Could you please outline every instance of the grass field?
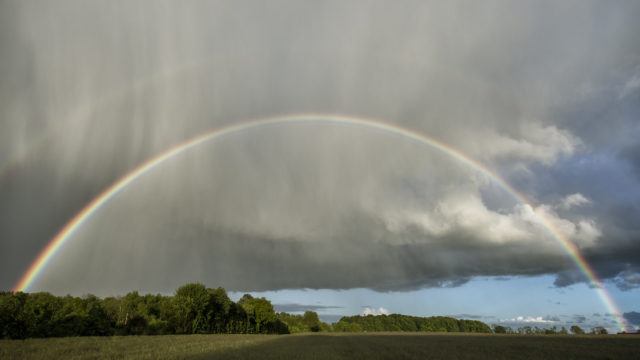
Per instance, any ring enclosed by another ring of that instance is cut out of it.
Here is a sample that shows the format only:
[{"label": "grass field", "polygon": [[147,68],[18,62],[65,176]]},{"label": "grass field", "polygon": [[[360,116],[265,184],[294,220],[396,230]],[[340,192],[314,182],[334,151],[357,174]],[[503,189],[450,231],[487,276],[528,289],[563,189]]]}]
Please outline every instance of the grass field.
[{"label": "grass field", "polygon": [[206,335],[103,337],[13,340],[0,340],[0,359],[146,359],[245,359],[249,358],[260,359],[636,359],[640,358],[640,337],[634,336],[524,336],[494,335],[406,334],[318,334],[281,336],[273,335]]}]

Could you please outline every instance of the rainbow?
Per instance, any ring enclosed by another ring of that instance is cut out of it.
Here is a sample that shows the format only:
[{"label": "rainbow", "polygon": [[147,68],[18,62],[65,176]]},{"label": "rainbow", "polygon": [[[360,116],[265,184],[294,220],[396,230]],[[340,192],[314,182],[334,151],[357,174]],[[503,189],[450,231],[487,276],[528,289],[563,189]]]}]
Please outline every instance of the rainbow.
[{"label": "rainbow", "polygon": [[245,130],[279,124],[302,123],[324,123],[357,126],[378,130],[402,137],[436,149],[475,169],[488,177],[520,202],[531,207],[542,224],[558,243],[579,269],[589,280],[608,311],[613,314],[621,330],[626,329],[626,324],[616,304],[593,269],[582,255],[576,245],[567,238],[548,218],[544,213],[534,207],[524,194],[520,193],[501,177],[481,163],[466,155],[459,150],[425,134],[400,127],[396,125],[378,120],[339,115],[311,114],[299,114],[253,120],[213,130],[176,145],[147,160],[105,189],[72,218],[46,246],[39,254],[14,287],[13,291],[27,291],[54,256],[82,225],[87,220],[124,189],[142,176],[150,172],[166,161],[203,143]]}]

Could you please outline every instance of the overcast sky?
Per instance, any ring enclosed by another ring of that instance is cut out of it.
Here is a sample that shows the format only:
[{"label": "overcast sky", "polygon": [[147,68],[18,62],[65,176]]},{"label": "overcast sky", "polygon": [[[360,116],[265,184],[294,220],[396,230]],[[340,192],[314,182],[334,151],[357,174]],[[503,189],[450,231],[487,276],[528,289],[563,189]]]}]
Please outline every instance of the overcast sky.
[{"label": "overcast sky", "polygon": [[[583,276],[534,213],[542,213],[582,252],[620,306],[636,323],[640,290],[640,21],[640,3],[629,1],[588,2],[416,1],[69,1],[43,2],[3,1],[0,7],[0,288],[10,289],[60,228],[102,190],[149,157],[205,131],[248,120],[297,113],[337,114],[378,119],[439,139],[492,169],[532,201],[523,205],[491,178],[446,154],[403,138],[367,128],[324,123],[282,125],[249,129],[217,141],[208,142],[169,161],[130,185],[80,228],[37,279],[32,289],[64,293],[119,294],[133,289],[167,293],[188,280],[238,291],[261,291],[289,310],[315,307],[326,316],[366,311],[487,316],[496,321],[553,323],[557,319],[595,323],[607,312]],[[477,295],[489,292],[503,294],[498,299]]]}]

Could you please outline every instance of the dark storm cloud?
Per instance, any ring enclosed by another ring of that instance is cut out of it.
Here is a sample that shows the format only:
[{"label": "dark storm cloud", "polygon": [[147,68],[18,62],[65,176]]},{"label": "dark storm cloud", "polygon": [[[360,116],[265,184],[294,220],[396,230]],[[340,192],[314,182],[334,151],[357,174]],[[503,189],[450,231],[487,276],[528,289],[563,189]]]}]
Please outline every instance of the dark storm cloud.
[{"label": "dark storm cloud", "polygon": [[615,284],[622,290],[625,291],[640,288],[640,268],[635,268],[634,270],[630,269],[626,269],[617,274],[617,275],[614,279]]},{"label": "dark storm cloud", "polygon": [[636,143],[637,144],[632,144],[624,148],[620,152],[620,157],[628,162],[632,170],[640,180],[640,144]]},{"label": "dark storm cloud", "polygon": [[[640,5],[628,2],[404,2],[397,4],[382,1],[318,2],[287,1],[264,3],[249,1],[159,3],[150,1],[116,3],[72,1],[47,4],[7,1],[0,3],[0,149],[0,288],[9,288],[49,239],[101,190],[148,157],[201,132],[246,119],[295,112],[347,113],[386,119],[404,127],[429,133],[496,169],[525,194],[579,247],[599,275],[625,290],[638,288],[640,274],[640,167],[639,163],[640,65]],[[283,129],[233,137],[239,145],[212,149],[223,155],[185,156],[142,185],[130,188],[77,233],[75,245],[64,247],[38,285],[55,292],[170,291],[183,281],[199,280],[237,290],[367,287],[384,291],[413,289],[428,286],[459,286],[475,276],[519,276],[557,274],[557,287],[587,280],[532,217],[530,208],[513,205],[513,199],[453,161],[372,132],[313,128],[292,134]]]},{"label": "dark storm cloud", "polygon": [[633,325],[637,325],[636,326],[640,325],[640,312],[637,312],[633,311],[631,312],[627,312],[623,314],[623,316],[627,322]]},{"label": "dark storm cloud", "polygon": [[[193,237],[182,230],[175,239],[157,237],[153,249],[146,248],[143,253],[136,252],[135,234],[118,242],[119,251],[106,253],[97,248],[75,246],[64,256],[86,259],[96,265],[83,272],[83,278],[70,282],[77,270],[74,263],[62,260],[51,271],[44,275],[39,287],[56,292],[81,292],[98,280],[102,286],[94,291],[103,294],[121,293],[131,288],[169,292],[179,284],[196,279],[206,279],[207,283],[217,284],[233,291],[258,291],[287,288],[327,288],[342,289],[365,287],[381,291],[408,290],[426,286],[436,287],[451,286],[451,280],[475,275],[479,269],[488,274],[503,274],[532,275],[551,272],[564,264],[561,256],[550,262],[547,256],[542,256],[515,269],[504,265],[504,259],[514,258],[525,264],[525,259],[531,256],[529,248],[514,246],[509,250],[495,246],[464,246],[452,249],[444,245],[391,245],[347,238],[338,238],[331,242],[312,243],[283,239],[271,239],[254,235],[233,234],[229,230]],[[175,270],[161,277],[143,275],[163,273],[167,267]],[[179,242],[181,250],[174,249],[171,242]],[[170,253],[163,253],[163,248],[173,248]],[[130,273],[141,273],[139,277],[130,277]],[[172,229],[162,228],[161,232],[170,233]],[[203,237],[211,240],[203,243]],[[114,262],[114,256],[120,261]]]}]

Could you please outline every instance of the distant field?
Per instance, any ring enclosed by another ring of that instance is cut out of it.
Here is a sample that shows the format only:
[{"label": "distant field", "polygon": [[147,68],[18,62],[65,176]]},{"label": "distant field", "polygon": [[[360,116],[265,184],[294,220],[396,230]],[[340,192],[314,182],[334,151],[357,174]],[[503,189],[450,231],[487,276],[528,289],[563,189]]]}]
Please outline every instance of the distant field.
[{"label": "distant field", "polygon": [[298,335],[209,335],[101,337],[15,340],[0,340],[0,359],[94,359],[98,358],[155,359],[244,359],[248,358],[263,359],[483,359],[640,359],[640,336],[532,336],[445,334],[386,334],[320,334]]}]

